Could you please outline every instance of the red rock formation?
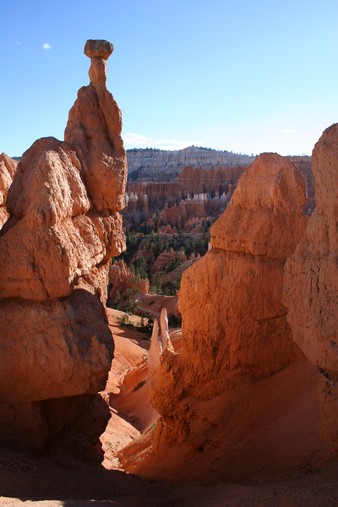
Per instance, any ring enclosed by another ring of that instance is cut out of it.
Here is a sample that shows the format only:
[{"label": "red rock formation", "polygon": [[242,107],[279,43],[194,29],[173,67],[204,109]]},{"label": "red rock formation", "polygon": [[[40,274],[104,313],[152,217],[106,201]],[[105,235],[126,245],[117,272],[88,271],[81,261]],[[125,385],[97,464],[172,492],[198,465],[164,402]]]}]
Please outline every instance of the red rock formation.
[{"label": "red rock formation", "polygon": [[[91,82],[89,86],[84,87],[79,90],[77,100],[70,112],[67,126],[65,132],[65,141],[75,148],[82,166],[83,175],[89,195],[95,208],[100,212],[107,211],[115,212],[121,210],[124,206],[124,193],[126,181],[126,156],[121,136],[122,122],[121,113],[112,95],[106,88],[106,59],[112,50],[112,45],[102,53],[97,47],[94,41],[88,41],[85,50],[87,56],[91,57],[91,65],[89,72]],[[104,57],[99,56],[104,53]]]},{"label": "red rock formation", "polygon": [[113,304],[116,297],[118,291],[122,296],[130,289],[141,294],[147,294],[149,291],[149,280],[143,279],[139,276],[133,274],[123,260],[120,260],[109,266],[109,283],[111,287],[109,291],[109,299]]},{"label": "red rock formation", "polygon": [[137,228],[142,225],[157,231],[168,225],[175,229],[190,232],[185,223],[192,219],[208,219],[211,223],[224,211],[231,198],[233,190],[240,176],[245,171],[244,167],[210,169],[185,167],[175,182],[150,182],[146,181],[136,182],[129,182],[127,187],[126,202],[127,207],[124,212],[126,227],[131,222],[132,226]]},{"label": "red rock formation", "polygon": [[[211,250],[188,270],[183,275],[179,300],[179,307],[183,320],[182,331],[186,346],[182,353],[190,362],[185,381],[194,386],[192,393],[201,396],[214,395],[241,382],[270,375],[284,367],[293,359],[295,351],[282,300],[283,267],[287,257],[293,252],[306,224],[306,219],[300,211],[305,199],[305,187],[302,177],[288,160],[277,155],[263,154],[253,164],[242,177],[234,194],[231,206],[211,228]],[[203,357],[202,365],[198,357]]]},{"label": "red rock formation", "polygon": [[150,270],[151,275],[160,271],[167,271],[173,269],[170,265],[184,262],[188,261],[183,251],[175,251],[171,248],[169,251],[165,250],[157,257]]},{"label": "red rock formation", "polygon": [[[232,395],[234,389],[241,390],[244,399],[259,381],[267,387],[263,380],[269,378],[303,356],[293,342],[291,330],[286,320],[286,310],[282,303],[283,273],[286,259],[295,249],[304,232],[307,221],[301,210],[305,200],[305,186],[303,178],[289,160],[274,154],[262,154],[241,178],[233,197],[232,204],[211,229],[211,250],[183,274],[179,300],[179,309],[182,315],[182,351],[178,354],[167,348],[162,353],[159,366],[153,369],[151,393],[154,406],[162,416],[154,434],[153,443],[152,466],[164,448],[168,454],[171,445],[183,452],[185,462],[194,462],[193,454],[208,447],[208,457],[203,467],[193,465],[192,471],[162,465],[160,475],[173,477],[177,473],[191,478],[212,465],[208,459],[218,459],[212,449],[217,447],[227,427],[235,435],[236,417],[243,417],[239,409],[241,402]],[[268,397],[265,393],[252,411],[252,426],[257,424],[254,414],[269,411],[269,405],[264,409]],[[249,439],[247,429],[237,433],[239,441],[227,437],[225,441],[238,449],[245,438]],[[272,459],[273,448],[262,450],[262,459]],[[228,468],[218,473],[231,476]],[[283,466],[288,467],[288,459],[283,458]],[[236,412],[234,422],[228,416]],[[226,443],[221,453],[227,454]],[[130,469],[135,470],[135,462]]]},{"label": "red rock formation", "polygon": [[[205,230],[223,213],[231,199],[235,188],[239,179],[245,170],[247,166],[207,168],[186,166],[174,181],[138,181],[128,182],[126,198],[126,208],[124,212],[125,224],[128,231],[131,227],[136,230],[143,226],[148,230],[161,231],[168,225],[174,229],[190,232],[188,221],[195,218],[208,220],[208,227],[204,225],[201,219],[202,229]],[[303,208],[307,215],[311,214],[315,204],[313,182],[310,157],[291,157],[291,160],[301,172],[306,179],[307,200]]]},{"label": "red rock formation", "polygon": [[7,210],[6,205],[8,191],[13,180],[14,175],[16,171],[17,166],[17,162],[9,157],[3,152],[0,156],[0,229],[1,229],[9,217],[9,214]]},{"label": "red rock formation", "polygon": [[285,267],[285,278],[284,301],[288,309],[288,320],[292,328],[295,341],[314,365],[318,366],[323,375],[319,394],[322,406],[322,427],[332,449],[338,453],[338,351],[337,322],[338,308],[337,304],[338,282],[337,261],[338,249],[337,234],[338,212],[337,186],[338,170],[338,124],[334,124],[325,131],[313,150],[313,169],[315,184],[316,207],[309,220],[305,235],[294,253],[288,260]]},{"label": "red rock formation", "polygon": [[196,194],[206,192],[217,192],[220,196],[223,192],[228,193],[229,182],[236,183],[242,175],[246,169],[246,166],[239,166],[237,167],[224,167],[226,168],[219,167],[216,169],[212,168],[208,169],[200,168],[185,167],[178,177],[177,182],[183,194]]},{"label": "red rock formation", "polygon": [[[121,217],[117,211],[123,201],[126,162],[119,134],[120,114],[111,96],[105,89],[104,78],[105,62],[95,52],[90,73],[94,82],[79,91],[80,97],[71,111],[66,131],[68,144],[52,138],[39,139],[23,156],[7,197],[7,206],[10,216],[0,238],[0,426],[3,433],[8,433],[40,447],[77,413],[82,397],[103,390],[111,362],[114,345],[101,301],[106,299],[108,263],[111,257],[120,253],[124,247]],[[104,47],[110,43],[103,42],[96,47]]]}]

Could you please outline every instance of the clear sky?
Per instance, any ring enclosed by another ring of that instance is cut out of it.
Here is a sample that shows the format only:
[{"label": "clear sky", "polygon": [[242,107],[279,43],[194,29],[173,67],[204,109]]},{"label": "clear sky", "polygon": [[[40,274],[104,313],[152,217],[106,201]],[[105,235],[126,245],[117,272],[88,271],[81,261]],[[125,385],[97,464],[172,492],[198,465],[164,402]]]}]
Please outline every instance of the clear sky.
[{"label": "clear sky", "polygon": [[90,38],[109,39],[116,47],[108,63],[108,86],[123,112],[123,135],[126,147],[155,147],[167,149],[179,149],[191,144],[251,154],[274,150],[281,154],[309,154],[324,129],[338,120],[338,0],[56,0],[0,0],[1,17],[0,42],[1,64],[0,97],[1,103],[0,150],[12,156],[21,155],[37,138],[52,135],[62,140],[69,110],[75,99],[78,88],[88,83],[89,59],[82,54],[85,41]]}]

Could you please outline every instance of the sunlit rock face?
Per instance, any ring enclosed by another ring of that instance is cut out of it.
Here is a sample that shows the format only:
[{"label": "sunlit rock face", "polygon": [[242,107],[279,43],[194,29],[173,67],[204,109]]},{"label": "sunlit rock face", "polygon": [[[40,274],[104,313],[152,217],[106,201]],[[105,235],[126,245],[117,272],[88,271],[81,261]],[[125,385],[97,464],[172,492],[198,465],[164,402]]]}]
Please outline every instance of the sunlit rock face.
[{"label": "sunlit rock face", "polygon": [[113,355],[113,343],[102,302],[106,300],[108,267],[111,257],[119,255],[125,246],[120,211],[125,192],[126,170],[126,158],[120,135],[121,127],[121,114],[113,98],[105,86],[106,61],[113,46],[106,41],[91,41],[89,55],[92,59],[90,74],[94,82],[79,91],[79,97],[70,112],[64,143],[53,138],[43,138],[37,141],[25,153],[19,163],[7,195],[6,206],[9,216],[1,232],[0,247],[0,426],[3,433],[40,447],[78,413],[86,397],[104,388]]},{"label": "sunlit rock face", "polygon": [[324,132],[313,150],[312,165],[315,181],[316,207],[309,220],[304,237],[297,247],[295,253],[288,259],[285,268],[284,302],[288,309],[288,319],[293,331],[295,341],[314,365],[318,366],[323,375],[322,383],[319,389],[319,397],[322,408],[322,430],[334,452],[338,452],[338,348],[337,327],[338,305],[337,301],[338,285],[338,271],[337,267],[338,245],[337,233],[338,211],[337,183],[338,177],[338,124],[334,124]]},{"label": "sunlit rock face", "polygon": [[290,329],[286,320],[286,310],[282,302],[283,272],[285,260],[294,250],[305,229],[307,219],[301,211],[305,198],[304,180],[290,161],[275,154],[262,154],[242,177],[234,193],[232,202],[226,211],[211,228],[211,250],[184,274],[179,297],[179,306],[183,319],[184,354],[191,359],[185,362],[190,384],[197,395],[208,396],[244,381],[268,376],[281,369],[293,359],[295,350]]},{"label": "sunlit rock face", "polygon": [[161,436],[157,433],[159,445],[167,443],[169,439],[180,441],[188,435],[193,440],[203,441],[205,421],[196,417],[189,408],[190,400],[211,400],[238,386],[272,376],[302,355],[293,341],[291,330],[286,319],[286,309],[282,302],[284,264],[288,256],[293,253],[305,230],[307,219],[301,211],[305,201],[305,185],[303,177],[289,160],[276,154],[262,154],[247,170],[240,180],[229,207],[211,229],[211,250],[184,273],[179,294],[179,307],[182,317],[182,350],[178,355],[169,347],[164,349],[158,362],[152,356],[152,361],[157,367],[152,369],[152,399],[155,407],[162,416]]}]

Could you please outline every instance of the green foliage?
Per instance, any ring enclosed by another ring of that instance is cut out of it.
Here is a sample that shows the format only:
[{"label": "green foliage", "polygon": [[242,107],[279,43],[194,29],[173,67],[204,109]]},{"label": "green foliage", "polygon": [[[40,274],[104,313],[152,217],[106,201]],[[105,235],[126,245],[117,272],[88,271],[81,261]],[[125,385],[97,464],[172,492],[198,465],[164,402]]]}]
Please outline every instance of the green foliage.
[{"label": "green foliage", "polygon": [[[207,252],[209,240],[209,233],[205,233],[193,236],[186,234],[167,234],[155,233],[145,234],[140,232],[130,231],[126,236],[127,250],[119,258],[124,260],[134,275],[142,278],[150,280],[150,292],[158,294],[175,295],[179,288],[180,280],[163,283],[162,279],[164,272],[158,272],[151,278],[150,274],[151,264],[149,264],[143,255],[136,255],[142,241],[142,250],[152,249],[153,257],[157,258],[163,251],[172,249],[176,252],[182,252],[189,259],[192,254],[197,255],[203,255]],[[117,294],[115,300],[114,307],[121,310],[131,313],[136,312],[135,293],[136,289],[129,289],[125,295]],[[166,274],[172,271],[182,263],[182,259],[178,258],[176,260],[172,260],[165,269]]]},{"label": "green foliage", "polygon": [[176,280],[166,282],[166,283],[162,285],[162,290],[164,295],[172,296],[177,294],[178,291],[180,287],[180,279],[176,279]]},{"label": "green foliage", "polygon": [[164,294],[162,286],[162,280],[163,272],[159,271],[153,276],[152,282],[150,286],[150,292],[156,294],[160,294],[160,295]]},{"label": "green foliage", "polygon": [[142,317],[140,321],[133,321],[131,320],[129,315],[123,315],[118,318],[118,322],[120,326],[129,327],[127,328],[132,328],[141,333],[144,333],[144,339],[149,340],[151,336],[153,327],[153,320],[149,318],[146,318]]},{"label": "green foliage", "polygon": [[136,302],[136,296],[137,290],[135,289],[130,288],[123,294],[121,294],[118,290],[116,293],[115,299],[112,306],[116,309],[122,311],[132,314],[136,312],[137,305]]},{"label": "green foliage", "polygon": [[120,326],[123,326],[128,327],[132,326],[128,315],[125,315],[118,317],[118,319],[117,319]]},{"label": "green foliage", "polygon": [[136,259],[129,263],[129,267],[132,272],[135,276],[139,276],[144,279],[148,279],[148,266],[146,261],[144,257],[142,256],[138,256],[140,257],[134,258]]}]

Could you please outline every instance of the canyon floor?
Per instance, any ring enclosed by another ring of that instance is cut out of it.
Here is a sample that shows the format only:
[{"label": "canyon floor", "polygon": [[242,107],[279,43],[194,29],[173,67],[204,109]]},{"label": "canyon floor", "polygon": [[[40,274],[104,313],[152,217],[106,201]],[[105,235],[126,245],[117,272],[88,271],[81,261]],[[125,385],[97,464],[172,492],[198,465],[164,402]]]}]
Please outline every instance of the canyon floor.
[{"label": "canyon floor", "polygon": [[[213,472],[205,473],[203,483],[150,480],[125,473],[118,459],[118,451],[131,444],[136,450],[138,442],[147,441],[157,418],[157,414],[150,404],[147,376],[147,353],[150,339],[136,329],[139,324],[137,317],[130,319],[129,326],[123,325],[123,313],[108,309],[109,323],[114,335],[115,345],[115,355],[106,390],[102,395],[109,403],[110,419],[101,439],[104,457],[101,465],[79,460],[64,450],[53,449],[47,455],[12,447],[3,440],[0,444],[0,506],[40,505],[46,507],[63,506],[67,507],[106,506],[128,507],[145,506],[169,507],[180,506],[236,507],[253,506],[271,507],[276,506],[333,507],[338,505],[338,460],[314,467],[305,463],[286,480],[269,482],[253,475],[251,480],[236,482],[235,478],[229,483],[223,483],[219,478],[215,479]],[[297,413],[293,412],[292,420],[283,417],[275,427],[280,429],[280,424],[297,424]],[[180,330],[173,330],[172,335],[174,346],[179,347]],[[287,375],[294,382],[295,371],[291,371]],[[271,426],[267,438],[275,438]],[[310,421],[303,421],[305,434]],[[254,433],[252,439],[263,437],[260,431],[260,436]],[[199,468],[203,469],[203,454]],[[154,464],[161,469],[161,463]],[[298,417],[303,417],[300,409]],[[253,448],[258,440],[252,442]],[[253,454],[253,469],[255,458]]]}]

